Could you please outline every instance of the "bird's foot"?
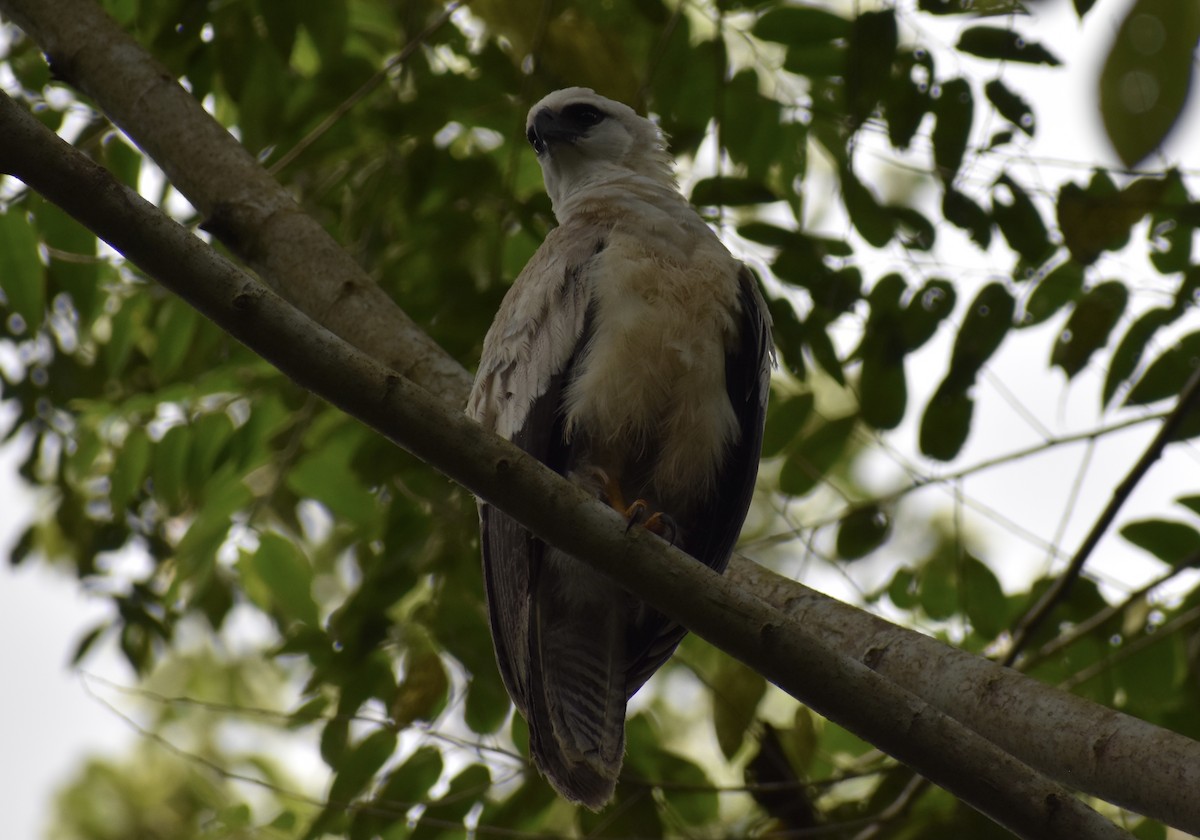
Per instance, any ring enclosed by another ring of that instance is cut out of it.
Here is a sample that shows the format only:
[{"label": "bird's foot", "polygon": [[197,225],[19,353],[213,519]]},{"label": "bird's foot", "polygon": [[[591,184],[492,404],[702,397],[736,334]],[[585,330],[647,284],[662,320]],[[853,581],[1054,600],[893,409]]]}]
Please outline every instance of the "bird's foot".
[{"label": "bird's foot", "polygon": [[677,536],[678,529],[674,519],[664,512],[660,511],[649,513],[650,507],[649,503],[643,499],[638,499],[626,508],[624,513],[628,523],[626,532],[635,525],[639,525],[674,545]]}]

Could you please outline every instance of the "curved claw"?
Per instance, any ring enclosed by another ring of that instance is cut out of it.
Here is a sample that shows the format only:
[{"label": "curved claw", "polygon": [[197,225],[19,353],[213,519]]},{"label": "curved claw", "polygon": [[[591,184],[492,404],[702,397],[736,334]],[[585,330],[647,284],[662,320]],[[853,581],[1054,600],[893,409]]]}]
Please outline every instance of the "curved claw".
[{"label": "curved claw", "polygon": [[625,511],[627,522],[626,534],[634,525],[639,525],[674,545],[678,534],[678,526],[670,515],[660,511],[647,515],[650,508],[649,503],[643,499],[637,499]]}]

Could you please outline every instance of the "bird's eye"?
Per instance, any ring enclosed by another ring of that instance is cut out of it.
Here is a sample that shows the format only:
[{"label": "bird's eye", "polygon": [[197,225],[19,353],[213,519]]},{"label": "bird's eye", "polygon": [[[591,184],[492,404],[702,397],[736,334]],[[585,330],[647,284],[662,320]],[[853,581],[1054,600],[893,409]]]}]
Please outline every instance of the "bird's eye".
[{"label": "bird's eye", "polygon": [[603,121],[606,115],[596,107],[588,104],[572,104],[563,108],[563,116],[575,123],[585,126],[593,126]]},{"label": "bird's eye", "polygon": [[546,147],[534,128],[530,127],[527,132],[527,139],[529,143],[533,148],[536,154],[541,155]]}]

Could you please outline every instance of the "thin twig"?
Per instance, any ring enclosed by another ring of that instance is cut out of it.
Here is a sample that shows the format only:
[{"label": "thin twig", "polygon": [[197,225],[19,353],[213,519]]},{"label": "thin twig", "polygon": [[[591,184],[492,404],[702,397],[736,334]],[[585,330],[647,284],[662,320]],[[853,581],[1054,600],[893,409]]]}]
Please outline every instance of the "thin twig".
[{"label": "thin twig", "polygon": [[1060,634],[1032,654],[1023,658],[1014,665],[1018,670],[1027,670],[1073,644],[1080,639],[1088,635],[1110,619],[1123,612],[1157,588],[1177,576],[1183,571],[1200,565],[1200,552],[1196,552],[1187,559],[1159,577],[1132,592],[1123,601],[1108,606],[1066,632]]},{"label": "thin twig", "polygon": [[918,775],[914,774],[896,799],[887,806],[873,819],[871,824],[855,835],[853,840],[871,840],[884,832],[889,824],[905,814],[912,806],[918,797],[926,791],[930,785],[927,779]]},{"label": "thin twig", "polygon": [[1115,489],[1111,499],[1063,573],[1030,610],[1020,619],[1014,632],[1011,646],[1003,664],[1011,665],[1027,643],[1031,635],[1066,596],[1091,554],[1129,496],[1159,457],[1183,421],[1200,399],[1200,366],[1192,374],[1182,390],[1175,406],[1164,420],[1157,434],[1129,473]]},{"label": "thin twig", "polygon": [[336,107],[293,147],[268,168],[271,175],[276,176],[329,130],[364,98],[387,79],[391,71],[408,60],[411,56],[427,39],[444,25],[458,9],[467,4],[471,0],[455,0],[427,27],[403,47],[401,51]]},{"label": "thin twig", "polygon": [[1140,653],[1148,647],[1186,629],[1200,622],[1200,605],[1178,616],[1166,625],[1152,633],[1146,634],[1120,648],[1112,654],[1073,674],[1059,683],[1057,687],[1065,691],[1070,691],[1122,661]]},{"label": "thin twig", "polygon": [[[1127,419],[1094,429],[1054,438],[1016,450],[989,458],[948,473],[926,476],[916,475],[911,482],[895,491],[869,499],[854,502],[854,507],[871,504],[882,506],[891,504],[916,491],[932,485],[963,479],[980,472],[1027,458],[1061,446],[1084,441],[1092,441],[1143,423],[1159,420],[1166,420],[1171,412],[1162,412]],[[797,530],[790,530],[784,533],[770,535],[745,543],[742,550],[750,551],[785,543],[795,539]],[[837,524],[845,517],[847,511],[842,511],[834,516],[803,526],[804,530],[814,530]]]},{"label": "thin twig", "polygon": [[280,797],[323,809],[328,803],[319,799],[285,788],[264,779],[238,773],[222,766],[210,759],[179,747],[161,735],[144,727],[105,698],[95,692],[85,678],[83,685],[84,691],[94,700],[99,703],[130,727],[140,736],[161,747],[169,753],[186,761],[200,765],[221,777],[233,781],[242,782],[263,788]]}]

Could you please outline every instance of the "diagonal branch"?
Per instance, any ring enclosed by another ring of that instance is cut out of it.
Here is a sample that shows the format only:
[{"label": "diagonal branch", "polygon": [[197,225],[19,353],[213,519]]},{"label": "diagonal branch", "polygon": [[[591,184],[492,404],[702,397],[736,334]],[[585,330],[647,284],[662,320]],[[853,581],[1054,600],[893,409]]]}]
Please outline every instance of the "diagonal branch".
[{"label": "diagonal branch", "polygon": [[880,747],[1023,838],[1128,838],[1126,834],[1067,791],[956,720],[888,680],[867,665],[828,646],[812,629],[645,531],[628,528],[623,518],[507,441],[490,434],[421,387],[390,370],[320,326],[239,269],[84,156],[61,141],[7,96],[0,95],[0,123],[6,142],[0,148],[0,170],[14,175],[88,226],[143,269],[302,386],[312,390],[526,525],[539,537],[590,564],[709,641],[742,660],[810,707]]},{"label": "diagonal branch", "polygon": [[1126,476],[1114,490],[1111,499],[1096,521],[1064,571],[1055,582],[1018,622],[1004,664],[1013,664],[1032,634],[1067,595],[1092,553],[1126,501],[1174,437],[1180,426],[1200,401],[1200,368],[1196,368],[1181,390],[1175,406],[1163,421],[1158,432]]},{"label": "diagonal branch", "polygon": [[1193,833],[1200,834],[1200,803],[1192,792],[1200,788],[1200,742],[1052,687],[992,661],[945,644],[838,601],[735,555],[726,574],[738,585],[779,608],[804,625],[815,629],[827,645],[862,662],[1053,778],[1089,794]]}]

